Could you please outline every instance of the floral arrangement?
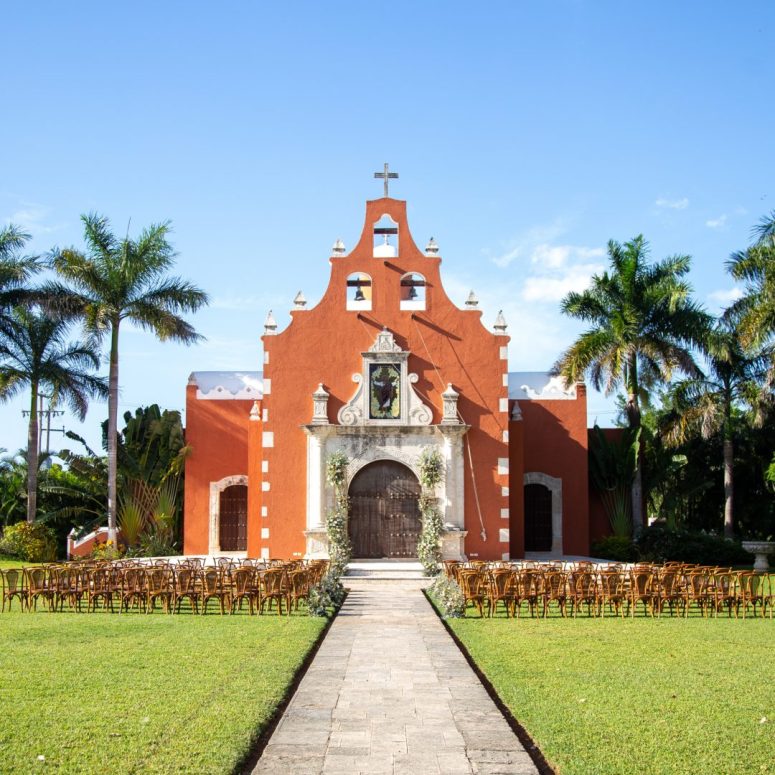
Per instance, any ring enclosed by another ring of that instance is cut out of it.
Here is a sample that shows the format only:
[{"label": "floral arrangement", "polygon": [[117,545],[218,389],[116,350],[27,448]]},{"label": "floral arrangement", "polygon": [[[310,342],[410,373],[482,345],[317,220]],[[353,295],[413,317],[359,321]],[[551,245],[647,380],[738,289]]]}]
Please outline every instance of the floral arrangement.
[{"label": "floral arrangement", "polygon": [[436,576],[440,570],[441,554],[440,541],[443,530],[443,523],[434,492],[436,486],[443,480],[444,472],[444,461],[441,455],[436,449],[427,448],[421,453],[419,462],[420,474],[420,480],[423,490],[419,504],[422,521],[422,528],[417,547],[418,558],[423,566],[425,576]]},{"label": "floral arrangement", "polygon": [[444,575],[439,575],[430,587],[429,591],[435,600],[442,613],[445,618],[462,618],[465,614],[465,598],[460,588],[456,582]]},{"label": "floral arrangement", "polygon": [[347,531],[347,516],[350,510],[350,500],[347,494],[347,467],[350,462],[344,452],[335,452],[326,462],[326,478],[328,482],[334,489],[334,508],[326,515],[326,526],[328,530],[328,555],[331,563],[329,572],[337,581],[344,572],[352,554],[352,548]]}]

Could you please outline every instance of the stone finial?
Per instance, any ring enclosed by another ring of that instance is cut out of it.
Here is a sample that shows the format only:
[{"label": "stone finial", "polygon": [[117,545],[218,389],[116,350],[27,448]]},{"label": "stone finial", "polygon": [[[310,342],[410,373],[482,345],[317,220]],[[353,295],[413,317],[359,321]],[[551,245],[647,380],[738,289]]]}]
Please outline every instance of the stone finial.
[{"label": "stone finial", "polygon": [[443,404],[442,425],[456,424],[460,423],[457,406],[459,394],[449,382],[446,389],[442,394]]},{"label": "stone finial", "polygon": [[294,309],[301,310],[305,309],[307,303],[306,299],[301,291],[299,291],[294,298],[293,303],[294,305]]},{"label": "stone finial", "polygon": [[273,315],[272,309],[267,314],[264,325],[264,335],[272,335],[276,334],[277,327],[277,323]]},{"label": "stone finial", "polygon": [[340,256],[345,254],[346,250],[345,245],[341,238],[338,238],[335,242],[332,248],[332,254],[336,256]]},{"label": "stone finial", "polygon": [[249,417],[250,421],[255,422],[261,420],[261,413],[259,407],[258,401],[254,401],[253,405],[250,411]]},{"label": "stone finial", "polygon": [[497,335],[505,335],[507,327],[506,321],[503,315],[503,311],[499,309],[499,311],[494,324],[493,327]]},{"label": "stone finial", "polygon": [[428,257],[435,257],[438,255],[439,249],[438,245],[433,237],[431,237],[425,248],[425,255]]},{"label": "stone finial", "polygon": [[523,418],[520,406],[518,401],[514,401],[514,402],[511,414],[511,420],[516,421],[522,421]]},{"label": "stone finial", "polygon": [[469,310],[473,310],[478,307],[479,301],[476,295],[473,290],[471,290],[465,302],[465,307]]},{"label": "stone finial", "polygon": [[330,394],[326,391],[321,383],[312,395],[313,401],[313,410],[312,425],[325,425],[329,424],[327,409],[327,405]]}]

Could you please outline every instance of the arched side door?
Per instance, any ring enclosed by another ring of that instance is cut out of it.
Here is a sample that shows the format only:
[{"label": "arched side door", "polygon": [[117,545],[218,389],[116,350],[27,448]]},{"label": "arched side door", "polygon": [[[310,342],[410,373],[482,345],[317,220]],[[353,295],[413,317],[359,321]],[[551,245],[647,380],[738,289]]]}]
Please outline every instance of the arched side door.
[{"label": "arched side door", "polygon": [[395,461],[382,460],[369,464],[359,471],[353,479],[349,488],[350,510],[348,528],[353,558],[413,558],[417,556],[417,545],[421,529],[421,519],[419,507],[420,485],[418,479],[409,468]]},{"label": "arched side door", "polygon": [[525,551],[550,551],[552,547],[552,491],[542,484],[526,484],[524,490]]},{"label": "arched side door", "polygon": [[219,525],[219,543],[221,551],[247,551],[247,485],[232,485],[224,489],[220,494]]}]

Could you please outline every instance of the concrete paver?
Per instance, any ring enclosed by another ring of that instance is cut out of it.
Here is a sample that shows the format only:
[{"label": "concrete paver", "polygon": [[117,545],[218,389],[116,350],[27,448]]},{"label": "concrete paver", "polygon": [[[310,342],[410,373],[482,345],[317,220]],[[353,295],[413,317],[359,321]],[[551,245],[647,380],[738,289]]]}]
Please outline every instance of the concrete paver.
[{"label": "concrete paver", "polygon": [[467,773],[506,773],[524,775],[538,773],[535,765],[421,593],[422,581],[364,581],[347,579],[351,592],[281,719],[254,770],[254,775],[319,775],[333,773],[452,775]]}]

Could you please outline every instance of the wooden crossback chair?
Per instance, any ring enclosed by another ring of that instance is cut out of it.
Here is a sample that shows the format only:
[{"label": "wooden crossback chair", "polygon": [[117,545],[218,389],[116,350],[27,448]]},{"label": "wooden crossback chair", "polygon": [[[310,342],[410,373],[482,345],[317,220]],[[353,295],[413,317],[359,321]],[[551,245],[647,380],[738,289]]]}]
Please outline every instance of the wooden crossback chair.
[{"label": "wooden crossback chair", "polygon": [[18,599],[22,610],[24,609],[27,598],[25,584],[25,575],[22,569],[18,568],[12,568],[4,570],[0,569],[0,591],[2,594],[2,606],[0,610],[4,612],[6,603],[7,603],[10,612],[13,599]]}]

